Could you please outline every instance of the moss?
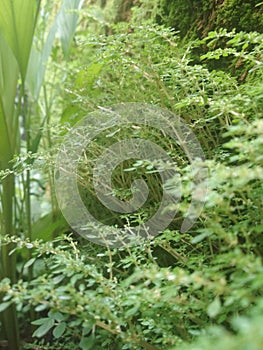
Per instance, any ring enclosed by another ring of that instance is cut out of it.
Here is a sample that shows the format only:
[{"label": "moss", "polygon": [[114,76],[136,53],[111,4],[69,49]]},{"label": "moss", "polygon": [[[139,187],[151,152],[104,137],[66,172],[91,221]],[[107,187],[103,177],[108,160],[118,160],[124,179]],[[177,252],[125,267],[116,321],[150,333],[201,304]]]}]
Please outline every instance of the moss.
[{"label": "moss", "polygon": [[221,8],[218,9],[217,19],[215,23],[216,26],[222,26],[228,29],[236,28],[238,32],[239,31],[253,31],[257,30],[262,32],[263,26],[262,13],[262,9],[255,7],[259,0],[252,0],[249,2],[242,0],[226,0]]},{"label": "moss", "polygon": [[149,14],[145,9],[151,8],[150,15],[155,22],[174,28],[180,32],[181,37],[189,37],[193,36],[201,38],[206,36],[209,31],[216,30],[223,27],[231,31],[234,27],[238,31],[246,31],[244,32],[254,31],[263,32],[263,5],[256,6],[260,0],[183,0],[153,0],[153,3],[149,0],[97,0],[100,6],[105,9],[106,16],[110,23],[126,22],[130,21],[132,14],[132,8],[135,7],[142,13],[139,20],[145,17],[147,12],[147,19]]},{"label": "moss", "polygon": [[171,26],[180,32],[182,37],[187,36],[193,33],[199,37],[204,37],[210,31],[223,27],[229,30],[236,28],[237,31],[254,31],[263,32],[263,6],[255,6],[260,2],[257,0],[230,0],[187,0],[183,2],[179,0],[172,1],[168,0],[159,0],[160,4],[160,14],[156,17],[157,22]]}]

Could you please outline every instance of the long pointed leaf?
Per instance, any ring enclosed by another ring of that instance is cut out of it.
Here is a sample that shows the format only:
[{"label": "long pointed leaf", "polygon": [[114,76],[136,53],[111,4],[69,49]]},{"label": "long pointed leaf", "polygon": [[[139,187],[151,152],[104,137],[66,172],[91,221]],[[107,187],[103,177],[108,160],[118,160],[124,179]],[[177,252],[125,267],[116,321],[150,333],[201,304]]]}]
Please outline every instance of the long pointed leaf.
[{"label": "long pointed leaf", "polygon": [[69,51],[77,25],[78,17],[77,10],[81,9],[81,8],[83,4],[84,0],[64,0],[64,1],[59,14],[58,19],[59,34],[61,41],[63,53],[64,53],[65,57],[68,57]]},{"label": "long pointed leaf", "polygon": [[41,87],[43,83],[48,59],[51,53],[52,48],[55,38],[57,30],[57,22],[55,21],[51,28],[49,32],[42,51],[40,51],[34,47],[32,48],[29,61],[29,65],[30,69],[27,71],[27,75],[26,79],[27,85],[31,93],[35,100],[37,100],[40,92]]},{"label": "long pointed leaf", "polygon": [[0,23],[0,29],[6,41],[12,50],[15,57],[18,63],[21,75],[23,82],[25,79],[34,31],[36,21],[37,13],[37,1],[33,0],[1,0]]},{"label": "long pointed leaf", "polygon": [[83,6],[84,0],[64,0],[52,26],[48,33],[47,38],[44,45],[42,50],[37,49],[33,46],[32,48],[29,62],[30,70],[28,70],[26,79],[28,88],[30,89],[31,93],[35,100],[37,100],[40,92],[41,87],[43,83],[48,59],[51,53],[52,48],[57,32],[60,38],[63,52],[66,58],[68,56],[69,50],[76,28],[78,19],[78,15],[75,10],[78,10]]},{"label": "long pointed leaf", "polygon": [[17,63],[13,54],[10,48],[7,44],[0,32],[0,169],[3,169],[7,167],[8,163],[12,158],[15,150],[16,144],[16,127],[17,123],[16,119],[17,117],[14,111],[14,104],[16,93],[17,82],[18,76],[18,68]]}]

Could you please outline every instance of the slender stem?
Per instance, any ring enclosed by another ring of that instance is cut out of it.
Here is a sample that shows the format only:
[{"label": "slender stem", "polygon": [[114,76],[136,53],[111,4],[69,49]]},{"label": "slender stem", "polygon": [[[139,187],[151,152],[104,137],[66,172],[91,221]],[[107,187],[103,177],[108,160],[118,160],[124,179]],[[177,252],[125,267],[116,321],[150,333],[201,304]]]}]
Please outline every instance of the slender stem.
[{"label": "slender stem", "polygon": [[[30,170],[26,170],[26,175],[25,180],[23,184],[25,196],[24,200],[25,202],[25,211],[26,215],[25,220],[26,224],[25,235],[30,242],[32,239],[32,216],[31,199],[30,195],[31,181],[31,175]],[[25,121],[25,127],[26,147],[28,153],[31,149],[31,134],[30,129],[31,121],[31,117],[30,113],[27,108],[26,103],[26,96],[24,83],[22,83],[21,94],[21,99],[22,97],[24,102],[21,106],[21,112]],[[28,279],[29,281],[33,279],[33,265],[28,268]],[[31,320],[35,319],[35,312],[33,307],[31,305],[30,310],[30,316]],[[32,254],[31,250],[28,250],[28,260],[32,258]]]},{"label": "slender stem", "polygon": [[[47,91],[45,83],[43,86],[44,102],[45,113],[47,128],[47,147],[48,149],[52,149],[52,140],[50,130],[51,109],[51,105],[48,101],[48,98]],[[57,205],[55,196],[53,175],[53,171],[50,167],[48,174],[48,179],[50,187],[51,200],[52,214],[53,221],[57,220],[56,219],[57,211]],[[52,101],[52,96],[51,99]]]},{"label": "slender stem", "polygon": [[[13,213],[13,208],[15,188],[14,179],[13,175],[10,175],[2,181],[2,212],[3,212],[1,224],[1,231],[3,236],[7,235],[14,236]],[[3,320],[4,330],[8,340],[9,349],[16,350],[20,350],[19,339],[19,330],[17,316],[15,306],[11,305],[10,307],[6,309],[3,313]],[[13,244],[1,245],[1,277],[9,278],[12,284],[16,281],[16,256],[14,252],[11,256],[10,253],[12,249],[13,251],[14,246]]]}]

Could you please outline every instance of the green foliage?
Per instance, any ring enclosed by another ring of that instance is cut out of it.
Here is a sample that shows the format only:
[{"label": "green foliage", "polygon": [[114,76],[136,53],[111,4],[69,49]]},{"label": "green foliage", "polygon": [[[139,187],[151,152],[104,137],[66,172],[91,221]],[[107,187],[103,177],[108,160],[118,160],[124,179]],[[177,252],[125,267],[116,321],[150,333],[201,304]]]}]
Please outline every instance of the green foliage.
[{"label": "green foliage", "polygon": [[256,315],[252,317],[237,317],[232,320],[233,327],[237,335],[234,335],[219,327],[215,327],[208,330],[205,335],[201,336],[195,344],[191,345],[181,345],[178,347],[172,349],[174,350],[204,350],[213,348],[229,350],[236,350],[240,349],[244,350],[249,348],[250,349],[260,350],[263,344],[262,331],[261,333],[262,316],[258,315],[256,310],[254,309]]},{"label": "green foliage", "polygon": [[[203,54],[199,59],[200,64],[195,64],[191,58],[191,48],[182,48],[176,35],[172,30],[147,24],[139,27],[129,25],[131,32],[126,35],[127,25],[116,26],[116,34],[107,37],[103,36],[89,38],[86,46],[83,41],[80,49],[88,54],[91,60],[72,68],[71,79],[67,81],[68,86],[62,118],[62,122],[73,125],[96,106],[106,107],[119,102],[149,102],[170,109],[191,126],[209,158],[218,153],[218,148],[229,125],[238,123],[242,120],[252,120],[255,113],[260,113],[261,103],[260,77],[262,76],[261,63],[256,57],[262,49],[262,35],[257,33],[211,32],[207,38],[194,44],[194,50],[202,45],[207,45],[207,54]],[[142,137],[156,142],[169,152],[178,166],[186,165],[187,161],[174,145],[172,140],[151,130],[143,130],[133,129],[132,133],[128,130],[113,127],[100,135],[100,139],[90,147],[85,156],[86,161],[80,174],[89,174],[80,185],[83,200],[89,209],[103,221],[119,224],[120,220],[96,200],[92,186],[92,168],[98,157],[108,146],[119,140],[131,137]],[[141,164],[134,167],[135,159],[120,167],[113,180],[119,196],[127,199],[130,194],[129,189],[132,182],[132,169],[148,176],[151,171],[147,171]],[[244,61],[243,68],[247,73],[247,83],[253,80],[253,88],[239,87],[237,78],[220,70],[209,71],[210,63],[217,57],[218,64],[223,66],[226,55],[229,60],[227,64],[234,67],[240,58]],[[152,177],[147,183],[154,193],[152,202],[158,203],[160,198],[156,178]],[[130,217],[129,223],[135,218]],[[208,67],[202,64],[204,60]],[[115,221],[108,221],[115,217]]]},{"label": "green foliage", "polygon": [[[194,176],[188,161],[168,136],[159,131],[135,125],[133,129],[112,127],[100,134],[85,153],[85,157],[78,170],[83,175],[79,187],[87,207],[92,207],[95,213],[103,212],[105,223],[135,225],[149,217],[159,204],[161,189],[155,168],[143,160],[131,159],[115,169],[112,179],[116,196],[127,201],[131,195],[131,184],[138,175],[147,179],[151,194],[146,206],[133,214],[114,217],[99,205],[92,187],[91,168],[105,148],[129,136],[151,140],[169,152],[180,169],[182,197],[175,222],[153,240],[130,247],[125,245],[118,250],[92,244],[74,235],[60,236],[69,230],[55,205],[32,224],[30,237],[26,235],[22,202],[17,204],[16,228],[22,234],[3,235],[0,243],[4,252],[7,246],[9,259],[17,255],[16,281],[5,275],[0,282],[0,312],[16,307],[21,326],[25,349],[131,349],[135,350],[188,349],[262,349],[263,278],[262,211],[263,176],[262,69],[262,34],[221,30],[210,32],[203,40],[182,44],[175,30],[151,23],[149,9],[153,9],[156,16],[162,16],[162,10],[170,11],[168,2],[153,3],[145,0],[140,5],[148,22],[138,24],[140,13],[134,9],[132,23],[111,25],[112,35],[91,34],[84,26],[85,16],[91,9],[85,9],[82,25],[70,50],[71,60],[62,65],[63,52],[55,40],[55,28],[65,23],[64,15],[59,14],[52,28],[45,16],[40,19],[34,51],[42,63],[38,83],[34,84],[34,72],[28,85],[32,100],[39,99],[39,105],[32,109],[37,112],[44,110],[46,127],[35,121],[29,126],[39,125],[28,145],[41,144],[41,153],[29,146],[19,156],[8,155],[12,166],[1,166],[1,182],[11,177],[18,179],[27,171],[38,172],[38,185],[46,182],[45,172],[52,173],[56,146],[71,127],[95,108],[105,108],[120,102],[145,102],[171,110],[190,126],[204,149],[207,159],[204,165],[209,171],[208,191],[204,209],[197,224],[186,233],[178,232],[178,216],[181,221],[186,214],[195,187]],[[2,70],[1,78],[6,76],[12,102],[15,95],[12,74],[17,78],[17,70]],[[192,16],[192,8],[181,2],[179,8],[189,12],[182,22],[182,29]],[[72,43],[72,32],[76,24],[74,15],[71,28],[66,28],[62,37]],[[6,45],[6,55],[0,54],[2,64],[13,55],[0,36],[1,44]],[[230,6],[237,6],[237,1],[225,2],[223,16],[229,16]],[[171,193],[175,192],[178,177],[165,184]],[[46,68],[49,73],[43,90],[39,90]],[[211,10],[213,4],[203,1],[205,13]],[[25,195],[18,185],[17,203]],[[53,7],[48,1],[45,14]],[[246,14],[250,11],[248,5],[242,8]],[[52,117],[53,113],[61,116],[60,125],[57,117]],[[63,46],[65,56],[70,48]],[[94,227],[94,236],[101,233]],[[62,91],[59,87],[62,81],[65,87]],[[174,206],[165,209],[174,212]],[[31,67],[35,73],[37,64]]]},{"label": "green foliage", "polygon": [[[4,0],[2,6],[0,17],[0,127],[0,170],[3,171],[10,168],[10,174],[0,182],[0,206],[1,210],[0,221],[0,240],[6,235],[11,235],[15,233],[15,181],[12,171],[12,166],[11,162],[16,152],[18,152],[20,147],[19,130],[19,116],[24,115],[23,100],[25,101],[25,78],[28,67],[28,63],[39,6],[39,2],[25,1],[21,7],[21,2]],[[9,347],[15,350],[20,349],[18,326],[16,311],[13,305],[7,305],[8,307],[2,310],[3,312],[1,316],[2,332],[8,339]],[[16,259],[14,254],[11,258],[9,253],[12,249],[12,245],[8,245],[0,248],[0,275],[1,279],[7,277],[14,283],[16,279]],[[19,82],[20,80],[20,91],[17,92]],[[17,94],[17,106],[14,105]]]},{"label": "green foliage", "polygon": [[[154,349],[165,349],[173,345],[181,346],[183,341],[189,341],[194,336],[203,333],[208,322],[227,327],[229,334],[237,329],[228,322],[238,314],[246,315],[249,305],[256,304],[260,314],[262,282],[263,272],[261,261],[255,255],[246,253],[247,245],[236,246],[225,244],[221,236],[207,242],[191,243],[191,235],[167,232],[151,243],[146,243],[141,246],[112,251],[89,244],[78,243],[69,238],[57,240],[53,243],[42,243],[37,241],[30,243],[15,239],[11,239],[21,249],[31,249],[35,258],[34,267],[37,272],[35,279],[30,282],[20,281],[18,285],[10,286],[7,280],[1,282],[1,291],[9,291],[4,298],[4,303],[11,301],[15,302],[22,316],[30,304],[42,315],[33,324],[37,326],[33,336],[42,338],[45,334],[49,350],[56,347],[67,349],[72,345],[69,341],[80,347],[91,343],[94,349],[118,347],[122,349]],[[170,254],[170,267],[161,267],[156,246],[164,247]],[[254,336],[255,343],[260,340]],[[38,268],[44,263],[43,269]]]},{"label": "green foliage", "polygon": [[0,27],[1,33],[5,39],[8,45],[11,49],[17,61],[23,82],[25,79],[33,37],[36,21],[38,6],[38,1],[33,2],[25,1],[22,6],[20,2],[16,0],[12,2],[8,0],[4,0],[2,3],[2,9],[0,19]]},{"label": "green foliage", "polygon": [[154,12],[153,14],[158,23],[161,23],[179,30],[182,37],[196,35],[199,37],[205,37],[209,31],[221,28],[224,28],[230,31],[234,28],[238,31],[246,31],[244,32],[257,31],[261,33],[263,29],[262,12],[262,7],[260,7],[257,0],[245,1],[247,0],[225,0],[227,1],[194,0],[180,1],[158,0],[158,13]]},{"label": "green foliage", "polygon": [[[32,238],[32,222],[33,217],[31,203],[31,180],[30,167],[36,158],[35,154],[38,150],[43,134],[44,123],[49,123],[49,113],[47,105],[48,98],[45,90],[45,107],[38,101],[40,90],[43,86],[45,70],[57,29],[59,28],[62,45],[65,53],[71,42],[72,36],[76,26],[76,13],[70,26],[68,23],[72,15],[68,15],[66,23],[55,23],[46,41],[43,34],[42,40],[37,40],[36,29],[37,21],[40,10],[40,1],[17,1],[3,0],[0,18],[0,130],[1,135],[0,148],[0,170],[3,175],[0,180],[0,221],[1,241],[7,235],[12,235],[22,232],[24,237]],[[8,345],[13,350],[20,349],[18,326],[14,305],[5,304],[5,308],[1,310],[1,337],[7,337]],[[16,262],[16,255],[10,253],[13,249],[12,244],[1,246],[1,260],[0,273],[1,279],[7,277],[14,283],[17,279],[19,260]],[[64,1],[62,7],[64,11],[70,8],[72,2]],[[30,263],[27,278],[31,277]],[[29,253],[28,260],[32,261]],[[19,172],[21,177],[15,176]],[[24,165],[21,160],[24,156]],[[39,45],[38,49],[34,46]],[[40,12],[44,14],[44,10]]]}]

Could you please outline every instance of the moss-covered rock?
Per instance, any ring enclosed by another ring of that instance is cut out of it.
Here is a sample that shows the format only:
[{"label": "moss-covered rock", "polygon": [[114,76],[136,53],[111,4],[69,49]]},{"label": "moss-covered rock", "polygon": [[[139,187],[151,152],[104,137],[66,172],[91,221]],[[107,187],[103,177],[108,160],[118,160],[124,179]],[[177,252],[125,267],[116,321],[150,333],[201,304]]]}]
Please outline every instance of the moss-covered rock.
[{"label": "moss-covered rock", "polygon": [[263,3],[261,6],[258,0],[212,0],[187,0],[183,1],[179,0],[169,1],[171,0],[159,0],[159,13],[156,18],[157,22],[168,25],[180,31],[182,37],[190,34],[194,34],[200,37],[204,37],[209,31],[221,28],[222,27],[231,30],[235,27],[237,31],[254,31],[263,32]]}]

